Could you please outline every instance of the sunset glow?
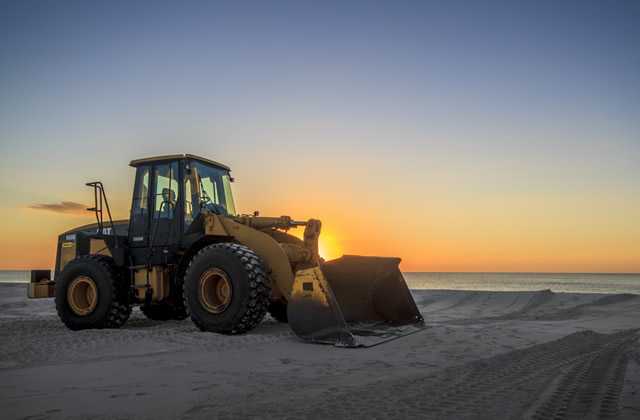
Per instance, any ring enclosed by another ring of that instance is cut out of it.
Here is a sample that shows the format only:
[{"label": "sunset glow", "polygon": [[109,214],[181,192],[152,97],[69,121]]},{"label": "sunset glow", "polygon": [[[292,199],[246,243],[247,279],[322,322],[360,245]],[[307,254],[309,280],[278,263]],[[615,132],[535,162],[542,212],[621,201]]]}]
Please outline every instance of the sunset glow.
[{"label": "sunset glow", "polygon": [[233,169],[236,206],[242,213],[323,220],[320,251],[327,260],[346,254],[399,256],[403,271],[502,271],[639,272],[640,268],[640,58],[637,6],[619,7],[602,18],[598,1],[567,11],[502,5],[499,10],[474,4],[463,7],[429,4],[383,5],[361,9],[337,4],[329,8],[305,4],[259,12],[260,20],[247,19],[242,7],[212,3],[197,10],[158,4],[151,19],[143,7],[68,5],[54,1],[33,9],[16,1],[0,18],[7,35],[0,42],[3,63],[0,84],[0,269],[52,268],[57,234],[93,219],[81,209],[93,200],[84,182],[103,180],[115,218],[128,218],[134,171],[126,165],[132,159],[167,153],[193,153],[225,163]]}]

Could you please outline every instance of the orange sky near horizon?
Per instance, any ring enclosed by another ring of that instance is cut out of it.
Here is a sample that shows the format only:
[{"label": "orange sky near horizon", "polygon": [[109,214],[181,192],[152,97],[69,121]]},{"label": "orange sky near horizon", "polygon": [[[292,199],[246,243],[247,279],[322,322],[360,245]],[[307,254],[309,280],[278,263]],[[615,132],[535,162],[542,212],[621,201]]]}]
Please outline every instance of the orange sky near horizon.
[{"label": "orange sky near horizon", "polygon": [[[359,170],[334,168],[332,174],[302,172],[294,180],[284,171],[275,174],[272,183],[261,177],[243,176],[242,170],[232,172],[239,180],[233,184],[237,208],[244,213],[260,210],[261,215],[289,215],[297,219],[318,218],[324,222],[319,247],[324,258],[331,259],[344,254],[395,256],[402,258],[401,269],[405,271],[432,271],[599,272],[640,272],[640,253],[637,247],[640,228],[632,223],[634,210],[639,207],[638,199],[632,196],[625,200],[602,193],[596,201],[588,195],[545,192],[514,192],[482,201],[478,200],[479,191],[450,191],[412,193],[417,186],[402,184],[403,176],[384,178],[358,175]],[[17,205],[0,208],[0,219],[3,225],[0,240],[0,269],[25,269],[54,267],[56,236],[65,230],[93,221],[92,213],[86,212],[62,213]],[[116,188],[106,183],[115,219],[127,218],[131,188]],[[78,189],[70,195],[69,201],[91,204],[92,196],[90,189],[84,189],[82,177],[74,175]],[[119,187],[132,182],[134,169],[122,166],[125,172],[117,177]],[[322,186],[339,184],[343,178],[343,188],[322,188]],[[297,172],[301,168],[293,163],[291,169]],[[292,234],[300,235],[303,230],[297,229]],[[97,174],[102,170],[98,167],[93,172]]]}]

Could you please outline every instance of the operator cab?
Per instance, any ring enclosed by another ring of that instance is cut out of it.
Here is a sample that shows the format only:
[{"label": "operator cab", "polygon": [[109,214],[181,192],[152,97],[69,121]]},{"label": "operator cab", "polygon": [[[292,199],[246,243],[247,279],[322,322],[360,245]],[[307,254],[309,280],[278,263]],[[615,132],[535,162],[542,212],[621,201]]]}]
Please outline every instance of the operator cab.
[{"label": "operator cab", "polygon": [[186,154],[145,158],[131,161],[129,165],[136,168],[136,175],[132,201],[128,240],[135,264],[147,263],[142,261],[146,255],[151,254],[151,258],[158,263],[172,263],[161,259],[163,255],[174,255],[173,250],[188,244],[192,225],[198,221],[198,216],[204,211],[226,216],[232,216],[236,214],[231,188],[232,179],[229,167],[202,157]]}]

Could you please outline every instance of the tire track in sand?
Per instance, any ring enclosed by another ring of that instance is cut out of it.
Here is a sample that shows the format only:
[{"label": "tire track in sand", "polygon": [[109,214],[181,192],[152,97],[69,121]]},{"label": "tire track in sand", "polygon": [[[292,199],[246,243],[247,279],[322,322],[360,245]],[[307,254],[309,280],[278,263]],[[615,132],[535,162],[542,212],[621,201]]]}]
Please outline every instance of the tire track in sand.
[{"label": "tire track in sand", "polygon": [[[203,408],[221,418],[258,417],[324,418],[329,417],[383,418],[390,417],[449,418],[521,418],[526,415],[536,418],[566,418],[615,415],[617,411],[617,399],[622,385],[627,349],[638,336],[637,330],[629,330],[609,335],[586,331],[572,334],[561,339],[447,369],[428,376],[415,374],[351,386],[335,387],[319,392],[292,391],[274,392],[269,399],[245,400],[240,404],[209,404],[191,409]],[[543,393],[554,381],[559,384],[549,396]]]},{"label": "tire track in sand", "polygon": [[629,356],[629,348],[637,338],[636,334],[622,337],[607,344],[600,351],[592,353],[589,357],[575,364],[559,375],[551,392],[541,398],[534,406],[535,410],[531,410],[525,417],[537,419],[553,418],[558,419],[571,419],[608,418],[617,417],[619,408],[618,404],[624,381],[624,377]]}]

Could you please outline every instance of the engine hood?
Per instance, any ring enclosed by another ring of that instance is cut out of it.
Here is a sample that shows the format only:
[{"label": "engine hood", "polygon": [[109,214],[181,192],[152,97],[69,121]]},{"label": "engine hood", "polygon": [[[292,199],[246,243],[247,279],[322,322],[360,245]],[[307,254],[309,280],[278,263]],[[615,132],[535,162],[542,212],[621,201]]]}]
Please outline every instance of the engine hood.
[{"label": "engine hood", "polygon": [[[98,228],[98,223],[89,224],[77,227],[62,233],[61,235],[64,235],[81,232],[86,233],[96,233]],[[128,232],[129,220],[118,220],[113,222],[114,224],[115,232],[117,236],[127,236]],[[105,222],[104,225],[105,228],[109,228],[111,227],[109,222]]]}]

